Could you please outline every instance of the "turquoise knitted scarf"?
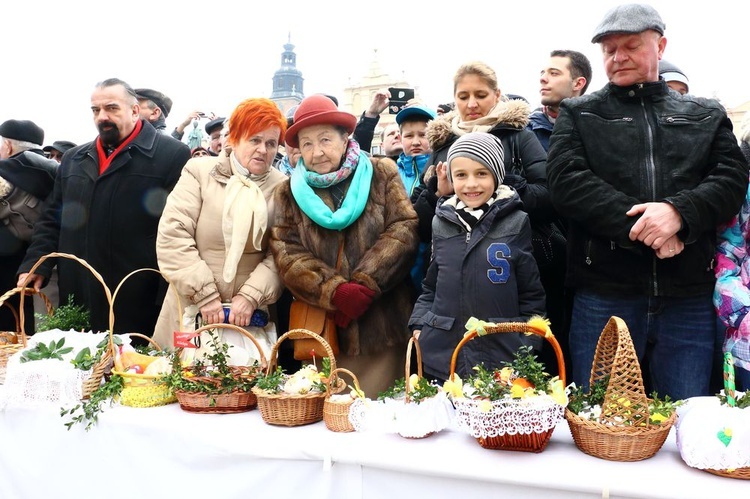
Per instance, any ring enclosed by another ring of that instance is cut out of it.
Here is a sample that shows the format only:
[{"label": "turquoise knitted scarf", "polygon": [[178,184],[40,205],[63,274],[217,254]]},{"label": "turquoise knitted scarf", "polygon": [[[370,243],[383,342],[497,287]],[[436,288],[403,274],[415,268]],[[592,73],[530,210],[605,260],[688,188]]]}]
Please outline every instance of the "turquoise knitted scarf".
[{"label": "turquoise knitted scarf", "polygon": [[364,211],[369,195],[373,172],[372,163],[365,153],[360,152],[358,162],[352,180],[341,207],[334,212],[330,209],[308,184],[306,180],[307,171],[303,161],[299,161],[290,179],[290,184],[292,195],[302,211],[315,223],[327,229],[342,230],[354,223]]}]

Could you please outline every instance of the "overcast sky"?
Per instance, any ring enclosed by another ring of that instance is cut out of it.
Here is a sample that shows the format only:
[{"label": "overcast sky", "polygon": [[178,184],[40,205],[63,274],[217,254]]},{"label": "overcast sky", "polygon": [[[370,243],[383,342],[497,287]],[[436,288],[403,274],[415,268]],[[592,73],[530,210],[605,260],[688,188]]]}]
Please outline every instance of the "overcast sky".
[{"label": "overcast sky", "polygon": [[[89,108],[94,83],[115,76],[135,86],[160,89],[175,101],[166,123],[172,129],[194,108],[226,115],[244,98],[271,95],[273,74],[280,66],[281,54],[289,32],[297,54],[297,65],[303,74],[305,95],[320,92],[342,96],[344,88],[366,75],[376,48],[384,71],[397,78],[403,76],[428,106],[452,100],[452,75],[461,63],[482,59],[497,71],[502,92],[524,95],[535,108],[538,104],[538,75],[552,49],[577,49],[591,58],[594,74],[590,92],[605,84],[599,47],[590,43],[592,32],[608,9],[623,2],[610,0],[569,2],[550,0],[467,0],[444,2],[418,0],[383,2],[314,0],[252,1],[230,0],[129,0],[125,2],[7,0],[3,2],[0,34],[5,62],[0,79],[0,119],[31,119],[46,130],[45,144],[65,138],[80,143],[96,138]],[[668,43],[664,56],[688,74],[691,93],[719,98],[729,108],[750,100],[747,55],[750,3],[746,0],[716,0],[701,3],[661,0],[650,1],[665,21]]]}]

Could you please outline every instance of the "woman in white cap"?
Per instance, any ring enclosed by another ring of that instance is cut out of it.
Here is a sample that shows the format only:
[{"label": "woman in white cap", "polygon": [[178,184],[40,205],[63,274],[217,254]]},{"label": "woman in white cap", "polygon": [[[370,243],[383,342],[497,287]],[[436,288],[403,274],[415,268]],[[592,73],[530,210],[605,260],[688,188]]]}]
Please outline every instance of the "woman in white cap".
[{"label": "woman in white cap", "polygon": [[339,111],[328,97],[320,94],[307,97],[300,103],[286,137],[287,147],[299,148],[301,156],[288,182],[281,185],[274,195],[278,208],[272,235],[271,246],[281,278],[296,299],[332,313],[337,324],[340,353],[336,357],[337,366],[348,368],[356,374],[365,393],[374,397],[403,375],[405,348],[409,335],[407,324],[411,308],[408,272],[413,263],[417,244],[417,219],[393,161],[386,158],[369,158],[349,136],[355,128],[356,118],[351,114]]},{"label": "woman in white cap", "polygon": [[[527,321],[531,316],[544,314],[545,294],[539,279],[539,272],[532,254],[529,216],[523,211],[519,193],[502,183],[505,175],[503,145],[497,137],[483,132],[473,132],[461,136],[450,147],[447,157],[447,175],[455,194],[438,206],[433,233],[433,258],[423,284],[423,291],[414,309],[409,324],[420,341],[424,371],[428,377],[440,381],[448,379],[452,353],[464,334],[466,321],[472,317],[494,322]],[[470,342],[461,349],[455,370],[462,379],[471,373],[474,366],[483,363],[488,370],[500,366],[503,361],[511,361],[520,346],[529,345],[537,348],[542,345],[538,338],[519,334],[490,335],[479,341]]]}]

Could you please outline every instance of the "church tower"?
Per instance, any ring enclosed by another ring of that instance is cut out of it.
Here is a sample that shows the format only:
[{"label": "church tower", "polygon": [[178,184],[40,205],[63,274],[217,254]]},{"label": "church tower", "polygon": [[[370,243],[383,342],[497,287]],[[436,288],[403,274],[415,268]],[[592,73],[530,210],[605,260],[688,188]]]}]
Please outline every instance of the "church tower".
[{"label": "church tower", "polygon": [[281,67],[275,73],[273,79],[273,90],[270,99],[277,104],[284,114],[291,108],[299,104],[304,97],[303,86],[304,79],[301,72],[296,66],[296,55],[294,51],[294,46],[291,42],[291,35],[289,35],[288,41],[284,46],[284,51],[281,58]]}]

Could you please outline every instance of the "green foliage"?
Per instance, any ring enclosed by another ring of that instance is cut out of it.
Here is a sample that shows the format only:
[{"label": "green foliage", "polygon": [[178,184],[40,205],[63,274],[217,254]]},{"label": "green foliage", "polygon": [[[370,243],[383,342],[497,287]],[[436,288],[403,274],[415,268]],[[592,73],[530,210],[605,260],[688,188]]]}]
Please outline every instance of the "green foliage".
[{"label": "green foliage", "polygon": [[585,392],[581,386],[575,386],[571,391],[569,395],[569,401],[568,408],[572,413],[578,414],[585,409],[595,406],[600,406],[603,404],[609,380],[609,375],[599,379],[591,386],[590,392]]},{"label": "green foliage", "polygon": [[90,313],[83,305],[74,305],[74,295],[70,294],[68,298],[67,304],[57,307],[51,316],[44,314],[35,314],[38,321],[37,328],[38,331],[46,331],[56,329],[64,331],[74,330],[79,331],[87,331],[91,329],[90,322]]},{"label": "green foliage", "polygon": [[474,390],[472,398],[483,398],[492,401],[499,400],[510,394],[514,379],[523,379],[529,382],[535,390],[547,392],[549,387],[550,375],[544,371],[545,365],[538,361],[531,346],[521,346],[514,355],[514,360],[510,362],[503,362],[503,369],[488,370],[483,364],[474,367],[475,373],[465,381],[465,385],[469,386]]},{"label": "green foliage", "polygon": [[281,367],[277,366],[276,370],[271,373],[267,374],[265,372],[261,372],[258,376],[256,382],[257,387],[269,393],[280,393],[286,380],[286,377]]},{"label": "green foliage", "polygon": [[[746,391],[744,395],[740,397],[735,396],[736,403],[735,407],[743,409],[750,407],[750,391]],[[721,392],[718,396],[722,405],[728,405],[726,395]]]},{"label": "green foliage", "polygon": [[378,393],[377,400],[381,401],[387,398],[395,399],[405,395],[405,378],[401,378],[396,380],[393,386],[389,387],[387,390]]},{"label": "green foliage", "polygon": [[70,353],[74,349],[71,347],[64,347],[65,342],[65,338],[61,338],[57,341],[53,340],[47,345],[40,342],[34,348],[28,349],[23,351],[20,360],[21,363],[38,360],[49,359],[54,359],[63,360],[63,355]]},{"label": "green foliage", "polygon": [[410,386],[410,392],[409,394],[410,400],[418,404],[423,401],[437,395],[439,388],[424,377],[418,378],[417,382],[412,386]]},{"label": "green foliage", "polygon": [[86,424],[85,428],[87,432],[98,420],[98,416],[102,411],[102,405],[109,400],[111,406],[115,399],[120,396],[124,387],[124,381],[122,377],[118,375],[113,375],[105,383],[101,385],[93,392],[88,400],[86,400],[70,409],[61,409],[61,416],[69,415],[72,419],[64,425],[70,430],[74,424]]},{"label": "green foliage", "polygon": [[230,346],[222,341],[214,331],[209,331],[209,341],[211,353],[205,353],[203,359],[195,360],[190,368],[183,368],[180,359],[181,348],[171,353],[172,371],[160,379],[171,389],[194,393],[204,393],[212,395],[224,394],[238,391],[249,392],[256,383],[257,375],[260,368],[257,362],[251,367],[249,372],[237,370],[228,364],[228,351]]},{"label": "green foliage", "polygon": [[531,346],[521,346],[514,355],[514,360],[511,362],[504,362],[505,367],[510,367],[518,376],[525,379],[531,383],[536,389],[546,391],[550,378],[549,374],[544,371],[545,367],[543,363],[539,362],[534,354]]}]

